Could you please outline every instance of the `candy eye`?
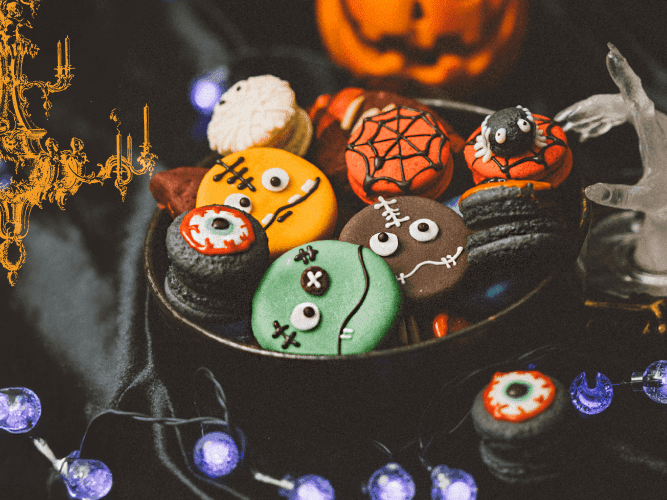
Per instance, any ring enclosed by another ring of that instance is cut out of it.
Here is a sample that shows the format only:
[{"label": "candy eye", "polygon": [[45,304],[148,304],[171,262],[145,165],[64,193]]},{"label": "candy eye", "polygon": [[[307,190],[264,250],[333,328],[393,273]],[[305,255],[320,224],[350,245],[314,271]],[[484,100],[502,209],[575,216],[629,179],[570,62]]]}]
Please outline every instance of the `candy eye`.
[{"label": "candy eye", "polygon": [[288,186],[290,178],[287,172],[280,168],[271,168],[263,172],[261,180],[263,186],[267,189],[274,192],[279,192],[284,190]]},{"label": "candy eye", "polygon": [[495,136],[495,140],[498,144],[502,144],[505,142],[506,138],[506,130],[505,128],[501,128],[496,131]]},{"label": "candy eye", "polygon": [[180,225],[180,233],[190,246],[201,253],[208,254],[225,254],[245,251],[254,240],[254,234],[251,223],[241,211],[218,206],[196,207],[186,215]]},{"label": "candy eye", "polygon": [[369,243],[372,250],[381,257],[386,257],[391,255],[398,249],[398,237],[392,233],[381,232],[383,233],[378,233],[372,236]]},{"label": "candy eye", "polygon": [[530,124],[527,120],[520,118],[517,122],[517,124],[521,131],[525,133],[529,132],[531,128]]},{"label": "candy eye", "polygon": [[554,384],[550,378],[536,371],[518,371],[506,373],[496,373],[492,380],[483,393],[483,400],[486,410],[492,415],[495,420],[501,420],[517,422],[533,418],[550,406],[554,399],[556,390]]},{"label": "candy eye", "polygon": [[304,331],[312,330],[314,328],[320,323],[320,314],[319,310],[315,304],[306,302],[297,305],[293,310],[290,317],[290,322],[294,328]]},{"label": "candy eye", "polygon": [[426,242],[431,241],[436,238],[439,233],[439,228],[437,224],[431,220],[427,219],[420,219],[415,221],[410,225],[409,230],[410,235],[416,240],[422,242]]},{"label": "candy eye", "polygon": [[249,197],[243,194],[239,193],[234,193],[228,196],[227,196],[223,204],[225,205],[234,207],[246,212],[246,213],[250,213],[252,210],[252,203]]}]

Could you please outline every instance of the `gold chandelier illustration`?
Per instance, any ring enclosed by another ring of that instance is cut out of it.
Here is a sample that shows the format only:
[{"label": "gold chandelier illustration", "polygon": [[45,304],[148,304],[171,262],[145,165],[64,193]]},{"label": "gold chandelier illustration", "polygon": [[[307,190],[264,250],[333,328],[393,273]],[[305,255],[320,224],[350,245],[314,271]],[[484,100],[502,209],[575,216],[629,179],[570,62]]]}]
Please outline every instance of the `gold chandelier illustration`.
[{"label": "gold chandelier illustration", "polygon": [[126,154],[123,155],[122,136],[119,129],[120,121],[114,109],[110,117],[116,124],[118,131],[116,138],[116,154],[109,157],[104,164],[98,164],[97,172],[86,173],[87,157],[83,150],[84,144],[80,138],[72,137],[69,149],[60,149],[55,139],[47,136],[47,130],[33,125],[24,92],[34,87],[41,90],[46,119],[52,106],[48,95],[68,89],[73,77],[70,56],[70,40],[65,37],[64,52],[61,42],[57,42],[57,62],[55,82],[29,81],[22,71],[23,60],[26,55],[35,58],[39,48],[21,34],[21,28],[31,28],[28,17],[34,17],[41,0],[24,0],[18,1],[0,0],[0,51],[1,87],[0,100],[0,156],[5,163],[13,166],[15,175],[10,185],[0,189],[0,259],[0,263],[8,272],[9,283],[13,286],[18,278],[18,271],[25,262],[26,252],[22,240],[28,234],[30,212],[34,206],[41,208],[45,200],[58,205],[63,211],[66,200],[78,191],[82,184],[102,183],[115,174],[115,185],[120,192],[123,202],[127,191],[127,186],[135,175],[152,174],[157,156],[151,153],[149,139],[149,105],[144,106],[144,140],[141,146],[142,152],[136,161],[141,167],[137,169],[133,164],[131,135],[127,137]]}]

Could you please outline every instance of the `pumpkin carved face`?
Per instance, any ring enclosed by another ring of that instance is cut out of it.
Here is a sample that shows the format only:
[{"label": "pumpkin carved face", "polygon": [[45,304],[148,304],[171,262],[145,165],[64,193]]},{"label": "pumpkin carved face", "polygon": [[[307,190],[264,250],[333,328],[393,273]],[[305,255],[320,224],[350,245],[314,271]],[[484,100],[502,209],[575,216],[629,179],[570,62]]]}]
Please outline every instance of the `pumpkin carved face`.
[{"label": "pumpkin carved face", "polygon": [[491,84],[509,69],[516,59],[526,31],[528,0],[316,0],[317,23],[324,43],[333,60],[358,76],[378,79],[395,77],[415,81],[422,85],[443,87],[455,94],[463,94]]}]

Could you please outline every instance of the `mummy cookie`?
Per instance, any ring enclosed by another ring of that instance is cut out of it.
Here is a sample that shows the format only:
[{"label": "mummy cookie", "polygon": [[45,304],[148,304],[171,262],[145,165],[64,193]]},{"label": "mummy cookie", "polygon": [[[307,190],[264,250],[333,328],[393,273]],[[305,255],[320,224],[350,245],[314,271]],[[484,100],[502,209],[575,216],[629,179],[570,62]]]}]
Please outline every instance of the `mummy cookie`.
[{"label": "mummy cookie", "polygon": [[379,255],[389,264],[407,299],[416,303],[442,297],[452,290],[462,279],[467,269],[466,239],[469,232],[459,215],[439,202],[426,198],[407,196],[386,199],[380,196],[377,202],[365,208],[350,220],[341,233],[339,240],[365,246]]},{"label": "mummy cookie", "polygon": [[294,354],[315,355],[327,355],[352,354],[370,351],[382,342],[395,325],[401,311],[402,297],[392,271],[382,258],[363,246],[330,240],[312,242],[298,247],[284,254],[272,264],[264,276],[253,298],[252,315],[252,329],[256,339],[264,349]]},{"label": "mummy cookie", "polygon": [[295,95],[288,82],[271,75],[262,75],[238,82],[222,95],[219,102],[215,107],[207,131],[210,148],[223,156],[252,147],[271,147],[280,148],[301,156],[307,151],[312,135],[312,125],[307,113],[296,104]]},{"label": "mummy cookie", "polygon": [[335,229],[337,214],[336,199],[331,185],[324,174],[311,163],[291,153],[275,148],[252,148],[222,158],[205,175],[198,189],[196,201],[197,206],[220,204],[231,206],[250,214],[262,224],[268,236],[271,259],[274,259],[286,251],[310,241],[329,238]]},{"label": "mummy cookie", "polygon": [[568,393],[561,383],[537,371],[515,371],[504,373],[496,373],[486,388],[477,395],[471,411],[475,429],[482,439],[480,445],[481,457],[493,475],[506,482],[534,482],[557,476],[562,470],[568,457],[567,446],[571,444],[568,422]]},{"label": "mummy cookie", "polygon": [[572,155],[562,128],[546,117],[532,114],[527,108],[518,107],[504,109],[486,117],[480,128],[475,131],[467,142],[464,151],[466,161],[472,172],[474,183],[479,184],[485,180],[496,179],[536,180],[550,183],[555,187],[560,185],[568,176],[572,168]]},{"label": "mummy cookie", "polygon": [[399,195],[416,195],[436,199],[448,186],[453,176],[453,159],[448,136],[430,113],[402,106],[391,107],[387,110],[364,118],[350,135],[345,156],[349,185],[361,200],[369,204],[377,201],[380,196],[387,197]]},{"label": "mummy cookie", "polygon": [[268,240],[262,227],[253,217],[235,208],[222,206],[203,206],[182,214],[173,221],[167,231],[166,246],[170,264],[165,280],[165,290],[168,300],[176,310],[189,320],[207,326],[234,322],[250,316],[252,296],[269,262]]}]

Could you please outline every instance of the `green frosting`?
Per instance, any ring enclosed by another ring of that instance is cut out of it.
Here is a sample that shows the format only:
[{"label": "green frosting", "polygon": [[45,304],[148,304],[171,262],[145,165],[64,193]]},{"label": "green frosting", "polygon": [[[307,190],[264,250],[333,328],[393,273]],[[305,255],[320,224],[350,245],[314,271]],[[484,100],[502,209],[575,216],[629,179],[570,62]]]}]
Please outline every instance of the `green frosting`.
[{"label": "green frosting", "polygon": [[[392,271],[383,259],[369,249],[351,243],[329,240],[315,242],[295,248],[284,254],[271,265],[265,274],[253,298],[252,313],[252,330],[258,342],[264,349],[295,354],[314,355],[331,355],[367,352],[375,348],[393,328],[401,314],[402,298],[398,283]],[[323,294],[315,294],[315,281],[326,288]],[[360,249],[368,278],[367,280],[359,257]],[[310,269],[310,277],[303,274]]]}]

